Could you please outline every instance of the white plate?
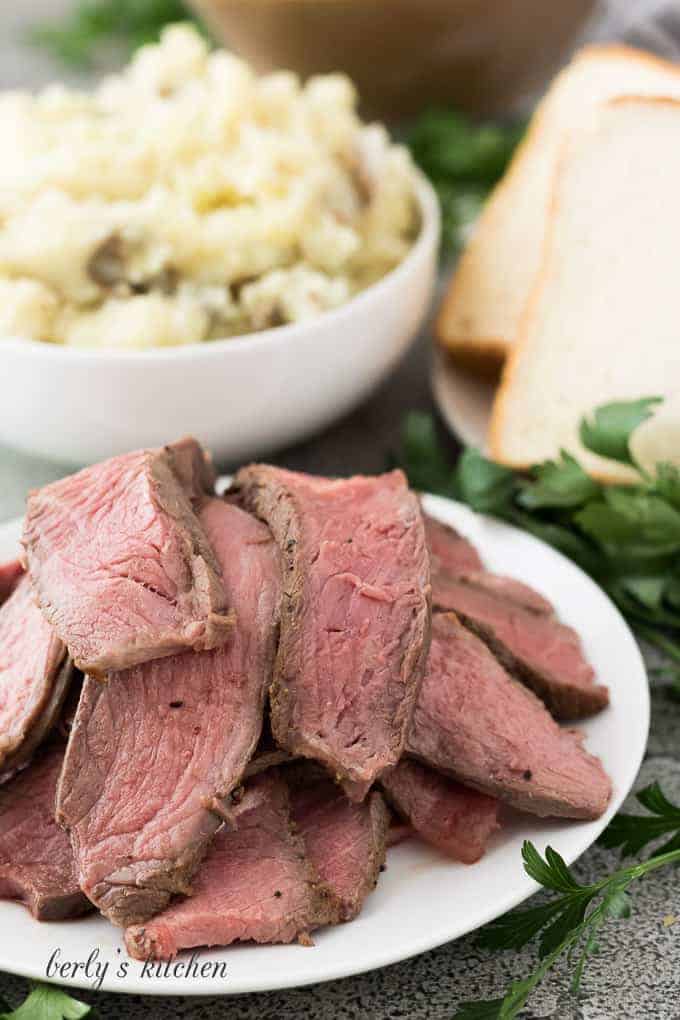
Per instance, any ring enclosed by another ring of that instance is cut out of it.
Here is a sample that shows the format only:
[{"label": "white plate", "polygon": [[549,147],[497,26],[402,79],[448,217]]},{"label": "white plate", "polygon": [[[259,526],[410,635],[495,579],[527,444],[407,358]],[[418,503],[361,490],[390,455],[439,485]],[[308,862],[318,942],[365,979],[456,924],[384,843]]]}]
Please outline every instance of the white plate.
[{"label": "white plate", "polygon": [[463,444],[476,447],[486,452],[488,430],[496,384],[492,382],[478,379],[471,375],[462,371],[441,351],[435,346],[432,357],[431,370],[431,386],[435,401],[445,421]]},{"label": "white plate", "polygon": [[[519,904],[536,890],[536,884],[525,875],[519,855],[523,839],[531,839],[542,852],[549,842],[571,863],[593,842],[620,805],[636,777],[648,737],[649,699],[644,665],[636,643],[618,611],[598,587],[575,565],[535,538],[441,498],[427,496],[424,506],[434,515],[457,527],[477,545],[490,569],[523,579],[552,599],[561,617],[578,630],[600,681],[610,686],[612,707],[584,725],[588,749],[601,756],[613,782],[613,800],[604,818],[588,823],[551,822],[524,816],[498,833],[484,859],[472,867],[452,863],[433,850],[412,841],[390,851],[387,870],[356,921],[315,934],[315,948],[293,946],[239,946],[201,953],[199,963],[225,961],[227,977],[142,976],[142,965],[126,959],[120,931],[100,918],[49,924],[36,923],[20,905],[0,902],[0,970],[45,980],[47,959],[58,948],[64,961],[84,963],[95,949],[109,966],[101,988],[116,992],[175,995],[242,993],[296,986],[348,976],[402,960],[464,935]],[[17,521],[0,528],[0,559],[14,555],[21,524]],[[86,988],[93,983],[82,974],[54,978],[62,983]],[[125,977],[116,972],[123,962],[129,967]]]}]

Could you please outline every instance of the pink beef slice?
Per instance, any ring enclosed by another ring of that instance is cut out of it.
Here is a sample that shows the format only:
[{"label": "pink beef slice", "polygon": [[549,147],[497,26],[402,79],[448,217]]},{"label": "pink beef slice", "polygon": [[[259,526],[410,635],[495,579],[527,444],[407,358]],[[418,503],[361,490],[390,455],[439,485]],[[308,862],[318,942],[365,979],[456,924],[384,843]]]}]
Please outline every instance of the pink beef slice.
[{"label": "pink beef slice", "polygon": [[27,762],[57,720],[72,677],[72,668],[63,643],[59,640],[34,603],[29,579],[25,575],[0,609],[0,778],[7,777]]},{"label": "pink beef slice", "polygon": [[293,820],[303,841],[307,855],[323,883],[330,888],[339,904],[340,920],[349,921],[359,913],[367,896],[375,887],[386,856],[386,843],[390,820],[390,814],[380,793],[372,790],[363,803],[352,803],[339,787],[328,779],[317,781],[291,783],[291,811]]},{"label": "pink beef slice", "polygon": [[264,700],[273,669],[280,588],[278,553],[267,527],[239,508],[213,498],[203,509],[200,519],[223,567],[225,584],[238,608],[238,621],[231,642],[214,651],[185,653],[114,674],[106,685],[87,677],[71,734],[56,806],[60,822],[70,830],[82,888],[93,902],[113,923],[124,926],[148,919],[166,906],[172,893],[190,891],[192,877],[230,805],[221,802],[238,785],[260,737]]},{"label": "pink beef slice", "polygon": [[550,602],[528,585],[515,579],[490,573],[486,570],[477,550],[469,540],[461,535],[452,527],[424,513],[426,533],[430,553],[433,583],[439,579],[443,583],[447,577],[459,577],[472,574],[479,575],[481,583],[490,590],[497,592],[509,601],[539,613],[553,614],[554,610]]},{"label": "pink beef slice", "polygon": [[608,705],[609,693],[607,688],[596,683],[593,670],[586,659],[578,636],[573,629],[560,622],[549,602],[532,589],[518,581],[482,572],[455,575],[440,569],[433,577],[433,601],[436,609],[454,611],[491,649],[507,669],[534,691],[545,703],[555,717],[561,720],[579,719],[596,713]]},{"label": "pink beef slice", "polygon": [[509,675],[484,644],[452,614],[437,614],[434,619],[430,657],[413,720],[408,746],[409,753],[434,768],[444,771],[467,785],[502,799],[519,809],[536,815],[588,819],[600,817],[608,803],[612,786],[598,759],[585,752],[580,735],[558,726],[540,700]]},{"label": "pink beef slice", "polygon": [[8,598],[15,588],[24,572],[23,567],[20,560],[16,559],[2,564],[0,564],[0,606]]},{"label": "pink beef slice", "polygon": [[478,861],[485,853],[490,837],[498,827],[498,800],[467,788],[415,761],[404,759],[394,768],[382,776],[381,784],[392,805],[420,837],[453,859],[469,865]]},{"label": "pink beef slice", "polygon": [[71,846],[67,835],[56,823],[54,815],[55,790],[63,759],[63,746],[53,744],[38,755],[31,764],[0,789],[0,898],[21,900],[37,920],[51,921],[79,915],[87,911],[91,906],[80,890]]},{"label": "pink beef slice", "polygon": [[419,501],[410,491],[400,470],[382,476],[329,480],[256,464],[238,472],[234,485],[247,507],[268,523],[281,549],[283,580],[280,640],[271,699],[272,728],[277,743],[294,754],[312,758],[324,764],[341,781],[351,799],[362,800],[376,777],[401,758],[429,646],[430,614],[429,559]]},{"label": "pink beef slice", "polygon": [[92,675],[100,675],[186,650],[204,651],[222,645],[229,636],[233,623],[217,560],[195,512],[213,487],[213,472],[200,446],[191,438],[160,449],[144,450],[116,457],[33,492],[29,497],[23,540],[27,563],[39,606],[71,653],[78,667]]},{"label": "pink beef slice", "polygon": [[452,527],[427,514],[423,514],[427,541],[430,552],[432,570],[433,576],[439,569],[445,569],[455,574],[466,572],[480,571],[484,569],[481,559],[475,547]]},{"label": "pink beef slice", "polygon": [[175,902],[163,913],[146,924],[128,927],[124,941],[130,955],[138,959],[170,959],[183,949],[201,946],[227,945],[237,941],[254,941],[260,943],[288,943],[297,938],[308,941],[310,930],[337,920],[337,905],[307,859],[302,839],[291,827],[288,791],[284,780],[273,770],[251,780],[241,801],[234,811],[236,830],[225,827],[218,833],[196,878],[193,897]]}]

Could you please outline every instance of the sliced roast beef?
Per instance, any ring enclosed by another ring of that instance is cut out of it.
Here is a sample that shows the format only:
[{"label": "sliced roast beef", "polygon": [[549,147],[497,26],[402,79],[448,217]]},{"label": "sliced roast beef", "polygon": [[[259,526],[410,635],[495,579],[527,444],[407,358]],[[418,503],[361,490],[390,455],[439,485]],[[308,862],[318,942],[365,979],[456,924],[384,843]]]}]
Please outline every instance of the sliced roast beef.
[{"label": "sliced roast beef", "polygon": [[461,535],[452,527],[424,513],[425,530],[431,558],[432,574],[441,569],[447,570],[454,574],[484,570],[483,564],[479,555],[473,544]]},{"label": "sliced roast beef", "polygon": [[430,613],[429,561],[420,506],[399,471],[373,478],[359,477],[342,480],[316,478],[260,464],[240,470],[234,483],[246,506],[268,523],[281,549],[284,584],[281,613],[281,633],[271,700],[272,728],[277,742],[292,753],[319,760],[342,781],[351,798],[360,800],[383,770],[400,760],[422,675],[429,639]]},{"label": "sliced roast beef", "polygon": [[546,598],[530,586],[515,578],[483,571],[458,574],[460,580],[476,587],[514,606],[540,616],[555,617],[555,612],[553,606]]},{"label": "sliced roast beef", "polygon": [[125,940],[129,954],[141,960],[173,958],[182,948],[231,944],[237,941],[253,941],[261,943],[287,943],[296,939],[309,940],[309,931],[337,919],[337,906],[306,858],[303,841],[292,829],[287,788],[284,780],[272,770],[250,781],[243,798],[234,811],[236,830],[222,829],[217,835],[195,880],[194,893],[190,898],[176,902],[148,923],[127,928]]},{"label": "sliced roast beef", "polygon": [[485,573],[469,573],[456,576],[440,569],[433,577],[433,601],[437,610],[454,610],[464,623],[483,639],[508,670],[530,687],[545,703],[557,719],[565,720],[578,719],[592,714],[607,706],[609,698],[608,689],[596,683],[593,670],[585,658],[579,638],[574,630],[559,621],[549,603],[540,595],[520,582]]},{"label": "sliced roast beef", "polygon": [[0,777],[6,777],[26,763],[56,721],[68,687],[72,672],[65,648],[34,603],[29,579],[24,575],[0,610]]},{"label": "sliced roast beef", "polygon": [[68,837],[56,823],[54,815],[55,790],[63,759],[63,745],[52,745],[39,754],[29,766],[0,788],[0,898],[21,900],[38,920],[52,921],[79,915],[87,911],[90,904],[79,888],[72,850]]},{"label": "sliced roast beef", "polygon": [[16,559],[5,563],[0,564],[0,605],[5,601],[13,591],[22,575],[24,571],[20,560]]},{"label": "sliced roast beef", "polygon": [[379,791],[372,791],[363,803],[353,803],[332,780],[325,778],[319,780],[298,775],[291,785],[291,812],[294,823],[303,840],[307,856],[324,884],[331,890],[339,905],[339,920],[349,921],[359,913],[367,896],[376,886],[381,868],[385,862],[387,836],[390,820],[389,812]]},{"label": "sliced roast beef", "polygon": [[266,526],[237,507],[213,498],[201,511],[201,521],[223,568],[226,587],[238,608],[238,622],[230,643],[212,651],[187,653],[148,663],[111,676],[106,685],[87,677],[71,734],[58,797],[58,818],[70,830],[83,890],[107,917],[121,927],[145,920],[166,906],[172,893],[190,891],[190,882],[214,833],[230,808],[222,802],[238,784],[259,740],[265,696],[273,668],[280,587],[278,552]]},{"label": "sliced roast beef", "polygon": [[395,808],[422,838],[455,860],[468,864],[476,862],[483,856],[491,835],[498,827],[498,800],[467,788],[415,761],[403,759],[397,766],[382,776],[381,784],[388,798]]},{"label": "sliced roast beef", "polygon": [[509,676],[484,643],[458,621],[454,614],[435,614],[430,655],[408,742],[409,752],[436,769],[442,770],[475,788],[498,797],[520,809],[536,814],[578,818],[597,818],[604,812],[612,788],[599,760],[583,750],[581,736],[559,727],[534,694]]},{"label": "sliced roast beef", "polygon": [[438,577],[439,572],[443,572],[442,582],[448,574],[457,577],[464,575],[477,575],[478,583],[511,602],[536,612],[550,615],[555,613],[550,602],[528,585],[513,578],[491,574],[486,570],[477,550],[469,540],[458,533],[453,527],[425,514],[424,518],[431,559],[433,586]]},{"label": "sliced roast beef", "polygon": [[400,844],[410,839],[415,835],[415,831],[411,825],[401,819],[398,815],[394,814],[391,821],[387,836],[387,847],[390,848]]},{"label": "sliced roast beef", "polygon": [[78,667],[92,675],[121,669],[188,649],[205,650],[221,646],[229,636],[233,623],[214,553],[195,512],[213,485],[213,471],[196,441],[187,439],[161,449],[140,451],[116,457],[40,489],[30,495],[23,539],[26,557],[38,604],[61,639],[66,643]]},{"label": "sliced roast beef", "polygon": [[292,759],[288,752],[280,750],[256,751],[252,758],[248,763],[244,771],[243,775],[245,779],[253,777],[263,772],[281,765],[289,763]]}]

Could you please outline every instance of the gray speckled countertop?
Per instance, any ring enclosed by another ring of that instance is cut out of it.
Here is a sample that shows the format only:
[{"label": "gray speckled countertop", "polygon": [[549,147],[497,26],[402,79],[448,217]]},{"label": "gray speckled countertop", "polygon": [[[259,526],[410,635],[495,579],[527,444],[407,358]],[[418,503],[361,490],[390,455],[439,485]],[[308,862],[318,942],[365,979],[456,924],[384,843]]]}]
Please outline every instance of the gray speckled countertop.
[{"label": "gray speckled countertop", "polygon": [[[532,951],[489,954],[476,949],[471,936],[408,961],[358,977],[296,990],[226,998],[159,998],[76,993],[96,1003],[98,1015],[106,1020],[215,1020],[223,1017],[232,1020],[373,1020],[450,1020],[459,1001],[493,997],[506,989],[510,981],[528,973],[534,959]],[[558,969],[535,995],[525,1017],[559,1020],[680,1020],[680,921],[667,927],[663,920],[680,914],[680,883],[677,871],[665,870],[651,876],[635,887],[633,917],[604,930],[600,954],[589,963],[579,1003],[570,1000],[564,973]],[[395,374],[364,407],[314,441],[287,451],[276,459],[290,467],[322,473],[374,472],[383,469],[389,452],[396,448],[400,420],[407,409],[431,407],[426,361],[427,336],[423,337]],[[70,0],[31,0],[30,4],[7,5],[0,14],[0,86],[39,83],[55,72],[50,62],[18,45],[28,20],[65,10]],[[680,802],[680,707],[658,690],[653,695],[652,729],[647,755],[636,786],[659,779],[670,798]],[[65,473],[59,466],[25,458],[0,448],[0,522],[21,512],[26,489]],[[592,880],[615,868],[616,855],[595,846],[577,862],[576,871],[583,880]],[[0,997],[16,1005],[26,994],[26,982],[0,972]]]}]

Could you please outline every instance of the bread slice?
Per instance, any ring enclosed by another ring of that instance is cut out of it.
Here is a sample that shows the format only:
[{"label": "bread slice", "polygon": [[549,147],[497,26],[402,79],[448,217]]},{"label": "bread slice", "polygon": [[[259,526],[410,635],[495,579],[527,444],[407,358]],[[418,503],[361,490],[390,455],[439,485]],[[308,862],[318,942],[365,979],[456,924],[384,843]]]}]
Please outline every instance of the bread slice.
[{"label": "bread slice", "polygon": [[567,142],[557,169],[542,266],[523,318],[517,343],[507,364],[494,407],[490,433],[490,453],[503,463],[519,467],[557,456],[562,447],[574,452],[592,474],[608,482],[626,482],[635,476],[630,469],[587,452],[578,439],[579,420],[602,403],[659,395],[677,400],[680,390],[680,315],[678,311],[680,224],[680,99],[639,97],[612,99],[601,108],[592,124],[581,129]]},{"label": "bread slice", "polygon": [[583,125],[603,102],[620,94],[680,96],[680,67],[640,51],[620,45],[587,47],[558,75],[533,117],[527,133],[504,176],[487,203],[468,246],[462,256],[440,312],[436,328],[439,342],[453,353],[457,361],[485,376],[497,371],[516,338],[522,311],[540,264],[551,187],[559,146],[566,132]]}]

